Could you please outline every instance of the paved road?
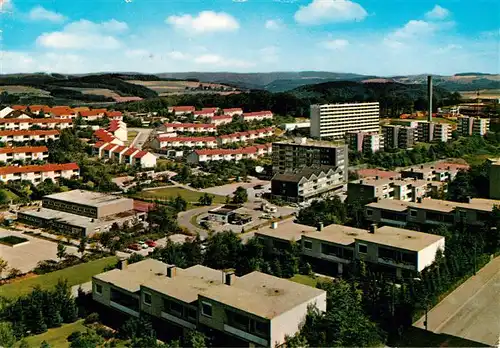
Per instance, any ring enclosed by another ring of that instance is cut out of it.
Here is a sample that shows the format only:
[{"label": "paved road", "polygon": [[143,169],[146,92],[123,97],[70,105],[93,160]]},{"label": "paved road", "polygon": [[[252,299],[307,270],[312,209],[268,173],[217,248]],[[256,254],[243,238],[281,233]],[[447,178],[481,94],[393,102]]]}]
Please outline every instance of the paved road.
[{"label": "paved road", "polygon": [[134,131],[138,132],[136,137],[134,139],[131,144],[132,147],[135,147],[141,149],[148,138],[153,129],[143,128],[129,128],[129,131]]},{"label": "paved road", "polygon": [[[499,344],[500,334],[500,257],[497,257],[477,273],[477,275],[470,278],[442,301],[428,313],[428,329],[433,332],[438,333],[444,333],[461,337],[493,346]],[[424,319],[423,317],[413,324],[417,327],[422,328]]]},{"label": "paved road", "polygon": [[200,214],[205,213],[214,208],[213,206],[209,207],[202,207],[194,209],[189,210],[184,212],[180,212],[178,215],[178,222],[181,227],[187,228],[190,232],[194,233],[198,233],[202,239],[208,238],[208,231],[207,231],[196,226],[191,223],[191,219],[192,217]]}]

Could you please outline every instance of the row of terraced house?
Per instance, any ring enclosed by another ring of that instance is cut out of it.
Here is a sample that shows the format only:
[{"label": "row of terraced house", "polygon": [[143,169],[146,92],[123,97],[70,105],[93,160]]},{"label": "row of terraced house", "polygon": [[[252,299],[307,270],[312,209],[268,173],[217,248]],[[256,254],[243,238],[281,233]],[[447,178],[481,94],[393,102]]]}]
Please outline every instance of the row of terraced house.
[{"label": "row of terraced house", "polygon": [[7,119],[37,116],[43,115],[45,118],[64,119],[74,119],[81,116],[84,120],[93,121],[106,117],[112,120],[123,120],[123,114],[119,111],[108,110],[104,108],[94,109],[87,107],[78,107],[72,108],[68,106],[56,106],[52,107],[45,105],[13,105],[0,110],[0,119]]},{"label": "row of terraced house", "polygon": [[202,117],[210,119],[212,123],[218,124],[231,123],[234,117],[238,117],[244,121],[250,121],[272,119],[274,114],[270,111],[243,112],[243,108],[229,108],[221,109],[217,107],[208,107],[198,110],[193,106],[173,106],[168,108],[168,111],[176,116],[183,116],[188,114],[192,114],[196,118]]}]

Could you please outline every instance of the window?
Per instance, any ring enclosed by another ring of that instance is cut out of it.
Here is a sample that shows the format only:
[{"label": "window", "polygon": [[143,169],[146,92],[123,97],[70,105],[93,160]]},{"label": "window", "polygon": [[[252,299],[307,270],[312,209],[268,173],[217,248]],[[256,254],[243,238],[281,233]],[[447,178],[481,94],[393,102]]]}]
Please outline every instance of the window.
[{"label": "window", "polygon": [[165,299],[164,302],[164,307],[166,311],[177,316],[182,316],[183,314],[183,306],[177,302]]},{"label": "window", "polygon": [[371,209],[367,209],[366,212],[368,216],[372,216],[373,215],[373,211]]},{"label": "window", "polygon": [[197,310],[192,308],[188,308],[187,311],[187,315],[188,319],[192,320],[196,320],[197,318]]},{"label": "window", "polygon": [[208,317],[212,317],[212,306],[211,304],[206,302],[202,302],[202,314]]},{"label": "window", "polygon": [[150,306],[152,301],[151,294],[149,293],[144,293],[143,296],[143,300],[144,304],[148,305]]},{"label": "window", "polygon": [[312,242],[310,241],[304,241],[304,248],[308,250],[312,250]]},{"label": "window", "polygon": [[417,211],[415,210],[410,210],[410,213],[411,217],[416,217],[417,215]]},{"label": "window", "polygon": [[367,252],[367,245],[363,244],[358,244],[358,252],[364,254],[368,253]]},{"label": "window", "polygon": [[95,292],[100,295],[102,294],[102,285],[98,284],[95,284]]}]

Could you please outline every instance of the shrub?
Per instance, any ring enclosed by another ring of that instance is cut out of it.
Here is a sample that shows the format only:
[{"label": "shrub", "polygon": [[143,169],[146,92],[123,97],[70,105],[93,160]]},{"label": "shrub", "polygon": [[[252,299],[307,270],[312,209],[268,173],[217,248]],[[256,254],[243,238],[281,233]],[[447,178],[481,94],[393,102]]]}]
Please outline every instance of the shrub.
[{"label": "shrub", "polygon": [[98,322],[99,322],[99,314],[95,312],[93,312],[86,317],[84,321],[84,324],[88,325],[91,324]]},{"label": "shrub", "polygon": [[81,337],[82,333],[79,331],[74,331],[76,332],[72,332],[67,338],[67,341],[72,342],[76,340]]}]

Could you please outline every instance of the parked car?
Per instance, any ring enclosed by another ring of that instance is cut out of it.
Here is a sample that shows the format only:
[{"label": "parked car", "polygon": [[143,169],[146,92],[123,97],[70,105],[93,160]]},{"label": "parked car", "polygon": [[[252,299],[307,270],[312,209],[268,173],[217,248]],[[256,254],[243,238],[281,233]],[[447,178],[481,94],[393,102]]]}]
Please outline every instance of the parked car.
[{"label": "parked car", "polygon": [[141,247],[139,244],[135,243],[128,246],[128,248],[132,250],[138,251],[142,248]]},{"label": "parked car", "polygon": [[144,243],[149,247],[156,247],[156,245],[157,245],[155,241],[152,240],[148,240]]}]

